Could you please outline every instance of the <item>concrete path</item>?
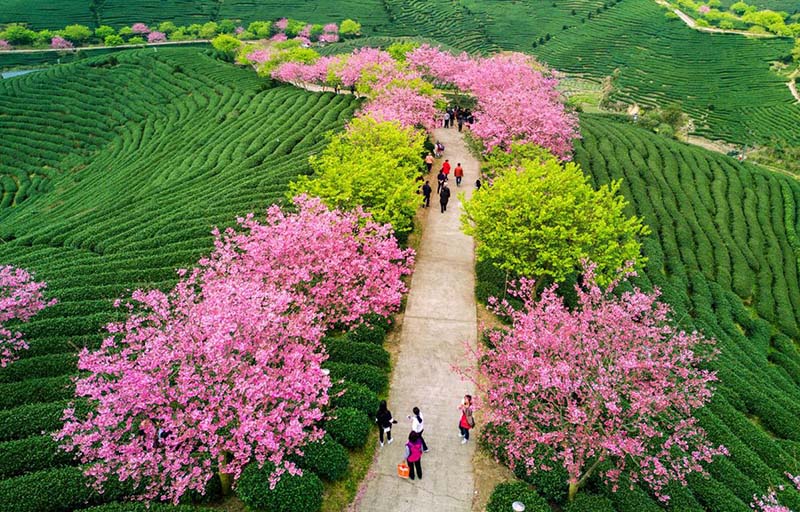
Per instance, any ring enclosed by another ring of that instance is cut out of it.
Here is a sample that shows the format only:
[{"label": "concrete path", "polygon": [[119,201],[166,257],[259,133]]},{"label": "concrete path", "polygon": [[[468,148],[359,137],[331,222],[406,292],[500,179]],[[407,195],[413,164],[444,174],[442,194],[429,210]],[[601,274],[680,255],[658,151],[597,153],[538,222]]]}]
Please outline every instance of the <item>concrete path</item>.
[{"label": "concrete path", "polygon": [[[457,196],[462,191],[469,198],[479,175],[478,162],[468,151],[457,129],[437,129],[434,136],[445,145],[444,158],[449,159],[453,169],[459,161],[466,172],[461,187],[456,187],[452,171],[450,177],[451,198],[446,213],[440,213],[435,177],[444,159],[436,161],[430,180],[434,190],[430,207],[424,215],[422,236],[402,327],[398,356],[393,370],[388,405],[398,423],[393,429],[394,443],[381,448],[373,469],[374,477],[366,482],[363,496],[356,509],[365,512],[467,512],[471,510],[474,490],[472,459],[475,447],[475,439],[462,446],[457,427],[461,415],[457,408],[464,394],[473,394],[473,384],[463,381],[452,369],[453,365],[463,366],[467,340],[474,346],[477,334],[476,304],[474,293],[474,261],[473,240],[460,231],[461,206]],[[430,449],[422,458],[423,479],[414,481],[398,478],[396,468],[403,458],[410,424],[406,417],[414,406],[420,407],[425,423],[424,437]]]}]

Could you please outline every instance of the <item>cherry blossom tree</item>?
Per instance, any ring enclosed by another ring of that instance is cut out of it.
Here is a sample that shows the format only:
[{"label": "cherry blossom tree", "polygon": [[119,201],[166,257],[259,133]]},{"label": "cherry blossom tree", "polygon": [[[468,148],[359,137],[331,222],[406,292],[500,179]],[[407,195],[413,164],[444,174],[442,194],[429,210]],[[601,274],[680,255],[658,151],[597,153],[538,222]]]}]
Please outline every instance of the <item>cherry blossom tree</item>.
[{"label": "cherry blossom tree", "polygon": [[[713,447],[691,413],[711,400],[716,373],[700,367],[715,355],[710,342],[695,332],[687,333],[669,325],[669,306],[657,301],[659,292],[645,293],[638,289],[616,293],[617,280],[603,290],[596,284],[593,265],[588,265],[581,286],[576,286],[578,308],[571,310],[556,293],[556,285],[545,290],[536,302],[531,281],[523,281],[515,291],[524,306],[516,312],[505,302],[491,301],[496,312],[510,316],[512,327],[488,332],[489,347],[478,353],[477,385],[487,394],[490,421],[506,429],[509,435],[489,434],[488,440],[513,462],[531,470],[548,470],[554,462],[567,469],[570,501],[591,475],[597,472],[615,489],[624,471],[633,483],[646,483],[663,502],[669,500],[664,488],[671,480],[685,484],[689,472],[705,472],[701,463],[709,463],[715,455],[728,454],[723,446]],[[553,454],[543,460],[535,455],[544,452]]]},{"label": "cherry blossom tree", "polygon": [[397,121],[404,126],[422,126],[431,132],[436,126],[437,111],[434,97],[423,94],[414,88],[406,87],[392,87],[379,94],[362,109],[362,115],[369,116],[379,121]]},{"label": "cherry blossom tree", "polygon": [[8,41],[1,39],[0,40],[0,51],[7,51],[12,50],[12,46],[11,45]]},{"label": "cherry blossom tree", "polygon": [[0,367],[5,367],[17,359],[20,351],[28,349],[28,344],[24,341],[22,333],[10,330],[7,326],[7,322],[26,322],[43,309],[56,303],[56,299],[46,300],[42,295],[47,283],[34,281],[32,275],[25,270],[6,265],[0,267]]},{"label": "cherry blossom tree", "polygon": [[148,43],[166,42],[167,38],[165,33],[157,31],[153,31],[147,34],[147,39]]},{"label": "cherry blossom tree", "polygon": [[151,31],[149,27],[144,23],[134,23],[131,27],[131,31],[135,34],[147,34]]},{"label": "cherry blossom tree", "polygon": [[776,491],[771,488],[769,493],[760,497],[756,495],[753,496],[753,500],[750,504],[751,509],[761,512],[793,512],[790,508],[782,505],[779,503]]},{"label": "cherry blossom tree", "polygon": [[51,40],[51,48],[56,49],[71,49],[74,47],[73,43],[67,40],[60,36],[54,36]]},{"label": "cherry blossom tree", "polygon": [[216,472],[227,490],[248,463],[274,463],[273,484],[286,472],[300,472],[288,459],[304,445],[325,435],[319,427],[331,382],[320,366],[326,358],[320,339],[329,328],[358,323],[366,313],[389,314],[398,308],[405,287],[401,279],[411,262],[411,252],[400,250],[388,227],[375,225],[362,211],[343,213],[325,208],[319,200],[300,197],[294,202],[299,212],[290,214],[271,206],[264,223],[257,222],[252,214],[238,220],[243,231],[216,232],[215,250],[168,292],[136,290],[127,304],[129,318],[107,326],[110,335],[96,352],[81,351],[78,366],[84,374],[76,380],[76,396],[88,398],[97,408],[85,418],[79,417],[71,407],[64,412],[65,426],[55,436],[66,450],[75,451],[100,490],[110,475],[133,482],[139,499],[177,501],[189,490],[202,491]]}]

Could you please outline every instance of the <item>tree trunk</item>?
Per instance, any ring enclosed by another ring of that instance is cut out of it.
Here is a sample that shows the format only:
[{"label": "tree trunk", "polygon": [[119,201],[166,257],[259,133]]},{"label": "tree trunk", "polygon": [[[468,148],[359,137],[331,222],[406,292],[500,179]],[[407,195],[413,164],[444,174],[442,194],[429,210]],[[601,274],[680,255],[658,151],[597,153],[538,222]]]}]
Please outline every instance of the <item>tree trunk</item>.
[{"label": "tree trunk", "polygon": [[570,479],[569,484],[568,497],[569,503],[573,502],[576,496],[579,489],[579,482],[574,480]]},{"label": "tree trunk", "polygon": [[232,484],[232,475],[229,473],[225,473],[220,470],[219,477],[221,482],[222,492],[223,496],[228,496],[231,494]]}]

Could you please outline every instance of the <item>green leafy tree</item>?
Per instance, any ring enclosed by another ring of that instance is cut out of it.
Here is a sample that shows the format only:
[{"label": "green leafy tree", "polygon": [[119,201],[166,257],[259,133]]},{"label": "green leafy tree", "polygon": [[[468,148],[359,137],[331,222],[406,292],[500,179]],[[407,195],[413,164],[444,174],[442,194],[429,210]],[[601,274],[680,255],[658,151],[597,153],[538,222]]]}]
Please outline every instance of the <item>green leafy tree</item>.
[{"label": "green leafy tree", "polygon": [[163,21],[158,26],[158,31],[162,32],[169,35],[176,31],[179,28],[171,21]]},{"label": "green leafy tree", "polygon": [[10,24],[2,31],[0,31],[0,38],[9,42],[10,44],[15,46],[31,44],[34,40],[36,36],[36,32],[33,31],[20,24]]},{"label": "green leafy tree", "polygon": [[289,19],[286,30],[284,31],[287,36],[291,38],[297,36],[300,31],[306,26],[306,22],[301,21],[293,19]]},{"label": "green leafy tree", "polygon": [[351,19],[345,19],[341,24],[339,28],[339,32],[342,37],[349,38],[355,37],[361,34],[361,24]]},{"label": "green leafy tree", "polygon": [[289,196],[304,193],[319,197],[332,208],[352,209],[362,205],[380,223],[390,223],[401,237],[411,231],[413,217],[420,203],[420,197],[417,193],[420,162],[424,147],[424,135],[412,128],[402,127],[398,122],[380,122],[368,117],[352,119],[347,132],[335,135],[322,153],[311,158],[310,163],[315,172],[314,177],[302,176],[290,186]]},{"label": "green leafy tree", "polygon": [[236,22],[232,20],[228,19],[224,19],[219,22],[218,31],[223,34],[232,34],[235,30],[237,26]]},{"label": "green leafy tree", "polygon": [[140,36],[133,36],[135,37],[131,37],[128,41],[128,44],[135,45],[144,45],[146,42],[144,38]]},{"label": "green leafy tree", "polygon": [[[389,46],[386,51],[391,55],[393,59],[399,62],[406,62],[406,54],[414,50],[420,46],[420,44],[412,41],[406,42],[396,42]],[[341,26],[344,27],[345,23],[344,21]],[[340,27],[340,34],[343,29]]]},{"label": "green leafy tree", "polygon": [[247,41],[257,39],[257,36],[253,33],[246,30],[237,35],[236,38],[242,41]]},{"label": "green leafy tree", "polygon": [[133,32],[131,28],[132,27],[124,26],[126,27],[121,27],[118,32],[118,36],[119,35],[124,38],[128,38],[132,36],[133,36]]},{"label": "green leafy tree", "polygon": [[751,12],[757,9],[743,1],[738,1],[730,5],[729,10],[737,14],[741,15],[747,12]]},{"label": "green leafy tree", "polygon": [[287,62],[297,62],[305,64],[313,64],[319,58],[319,54],[312,49],[299,47],[300,42],[295,40],[283,41],[285,42],[276,43],[273,47],[279,50],[270,60],[260,65],[257,72],[261,76],[269,77],[274,69],[280,65]]},{"label": "green leafy tree", "polygon": [[203,39],[210,39],[217,35],[218,27],[217,23],[211,21],[202,25],[198,32],[198,36]]},{"label": "green leafy tree", "polygon": [[231,55],[243,44],[238,39],[228,34],[220,34],[211,41],[214,48],[219,51],[229,55]]},{"label": "green leafy tree", "polygon": [[639,236],[650,232],[638,217],[625,217],[626,200],[619,194],[620,181],[614,181],[595,191],[578,165],[570,162],[562,163],[550,155],[546,158],[530,160],[522,159],[517,166],[499,172],[492,184],[476,191],[471,200],[463,205],[462,224],[465,232],[475,237],[477,244],[477,257],[481,260],[491,260],[502,270],[515,275],[533,278],[539,288],[549,281],[562,282],[580,269],[584,260],[596,262],[599,283],[607,283],[626,262],[636,260],[641,266]]},{"label": "green leafy tree", "polygon": [[116,32],[114,28],[106,25],[102,25],[95,29],[94,33],[96,37],[104,41],[108,36],[116,34]]},{"label": "green leafy tree", "polygon": [[324,26],[321,24],[313,24],[311,30],[311,37],[315,40],[319,38],[319,36],[323,34],[324,30]]},{"label": "green leafy tree", "polygon": [[44,29],[36,33],[33,41],[34,45],[39,46],[50,46],[51,41],[55,34],[50,30]]},{"label": "green leafy tree", "polygon": [[271,23],[267,21],[255,21],[250,23],[246,31],[253,33],[259,38],[265,38],[270,36]]},{"label": "green leafy tree", "polygon": [[189,35],[192,36],[199,36],[200,33],[203,28],[203,25],[198,24],[194,23],[196,24],[190,24],[189,26],[183,27],[184,32]]},{"label": "green leafy tree", "polygon": [[170,41],[183,41],[190,40],[194,37],[186,32],[185,32],[183,28],[179,28],[171,33],[168,37]]},{"label": "green leafy tree", "polygon": [[76,24],[65,26],[62,32],[63,37],[75,43],[81,43],[85,41],[90,38],[93,34],[92,30],[87,26]]},{"label": "green leafy tree", "polygon": [[120,36],[116,34],[112,34],[104,37],[104,44],[107,46],[118,46],[124,44],[124,39]]},{"label": "green leafy tree", "polygon": [[797,39],[791,53],[794,62],[800,62],[800,39]]}]

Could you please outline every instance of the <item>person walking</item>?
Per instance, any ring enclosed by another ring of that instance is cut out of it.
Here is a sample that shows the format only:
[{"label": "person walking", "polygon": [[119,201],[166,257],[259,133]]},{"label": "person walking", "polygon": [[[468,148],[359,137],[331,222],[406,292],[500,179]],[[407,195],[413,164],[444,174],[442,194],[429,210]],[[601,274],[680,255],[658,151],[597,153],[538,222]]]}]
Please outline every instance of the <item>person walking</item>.
[{"label": "person walking", "polygon": [[471,395],[465,395],[459,407],[461,414],[459,425],[460,435],[462,438],[461,444],[465,444],[468,442],[470,429],[474,428],[475,424],[473,415],[472,400]]},{"label": "person walking", "polygon": [[446,182],[445,182],[440,193],[440,201],[441,211],[443,214],[446,210],[447,206],[450,196],[450,190]]},{"label": "person walking", "polygon": [[414,480],[415,476],[420,479],[422,478],[421,460],[423,451],[423,444],[421,441],[421,436],[413,431],[409,433],[408,441],[405,447],[405,458],[409,468],[409,476],[410,480]]},{"label": "person walking", "polygon": [[431,172],[433,164],[434,164],[434,157],[433,155],[429,153],[425,158],[425,162],[427,169],[428,172]]},{"label": "person walking", "polygon": [[384,435],[385,433],[388,444],[392,444],[393,440],[391,434],[392,423],[396,425],[397,421],[393,419],[391,412],[387,409],[387,401],[383,400],[379,403],[379,408],[376,414],[375,419],[379,429],[379,436],[380,446],[384,447]]},{"label": "person walking", "polygon": [[426,181],[422,188],[423,198],[423,207],[426,208],[430,206],[430,202],[432,190],[432,188],[427,180]]},{"label": "person walking", "polygon": [[451,170],[451,164],[449,163],[449,159],[446,159],[442,166],[442,171],[445,175],[449,177],[449,174]]},{"label": "person walking", "polygon": [[448,179],[446,174],[444,174],[443,170],[440,170],[439,174],[437,176],[437,180],[438,184],[437,189],[437,194],[440,194],[442,188],[447,181]]},{"label": "person walking", "polygon": [[458,122],[458,131],[461,132],[462,132],[462,130],[464,122],[464,118],[463,114],[459,114],[457,122]]},{"label": "person walking", "polygon": [[448,112],[447,111],[444,115],[444,122],[443,127],[445,128],[449,128],[450,118],[450,113]]},{"label": "person walking", "polygon": [[456,185],[459,186],[462,180],[464,172],[462,166],[461,168],[461,163],[458,163],[455,169],[454,170],[454,175],[456,179]]},{"label": "person walking", "polygon": [[411,420],[412,424],[412,432],[418,434],[420,442],[421,442],[424,453],[429,451],[428,447],[423,437],[424,427],[424,421],[422,416],[418,407],[414,407],[412,410],[413,414],[406,417]]}]

